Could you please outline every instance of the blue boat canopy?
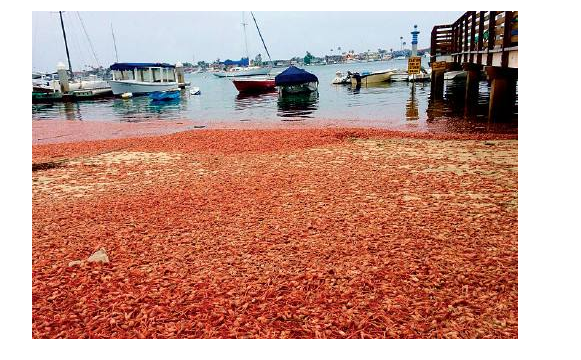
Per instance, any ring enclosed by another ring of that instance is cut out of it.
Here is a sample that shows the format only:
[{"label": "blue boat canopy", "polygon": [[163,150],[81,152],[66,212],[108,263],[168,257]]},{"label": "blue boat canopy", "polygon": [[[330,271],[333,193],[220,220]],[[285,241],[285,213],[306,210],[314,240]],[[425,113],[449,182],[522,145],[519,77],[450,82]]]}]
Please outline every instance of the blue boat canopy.
[{"label": "blue boat canopy", "polygon": [[115,63],[109,67],[111,70],[124,71],[136,69],[154,67],[171,68],[175,68],[175,65],[173,65],[165,63]]},{"label": "blue boat canopy", "polygon": [[222,63],[226,66],[249,66],[249,59],[244,57],[239,60],[240,61],[235,61],[228,59]]},{"label": "blue boat canopy", "polygon": [[311,82],[318,82],[318,78],[313,74],[301,69],[294,66],[291,66],[275,77],[275,85],[278,86],[290,85],[294,85]]}]

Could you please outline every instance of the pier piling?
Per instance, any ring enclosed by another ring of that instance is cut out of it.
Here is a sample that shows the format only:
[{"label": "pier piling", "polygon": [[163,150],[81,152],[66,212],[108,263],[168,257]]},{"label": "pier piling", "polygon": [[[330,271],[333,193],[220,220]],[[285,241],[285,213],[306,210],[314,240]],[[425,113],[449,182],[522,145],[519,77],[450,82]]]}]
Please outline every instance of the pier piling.
[{"label": "pier piling", "polygon": [[462,67],[467,73],[466,81],[465,102],[465,107],[464,111],[466,116],[468,116],[472,114],[478,99],[481,66],[473,64],[468,63],[464,63]]},{"label": "pier piling", "polygon": [[490,66],[485,69],[488,77],[491,81],[491,85],[488,116],[490,120],[495,120],[510,112],[516,97],[516,90],[517,70],[515,69],[494,67]]},{"label": "pier piling", "polygon": [[178,84],[184,84],[185,82],[185,76],[183,64],[180,62],[179,62],[175,64],[177,79]]},{"label": "pier piling", "polygon": [[60,89],[60,90],[62,94],[66,94],[70,91],[69,84],[69,79],[66,67],[65,66],[61,61],[57,65],[57,72],[59,77]]},{"label": "pier piling", "polygon": [[445,70],[433,70],[431,74],[431,92],[434,97],[439,99],[443,97],[444,89],[444,76]]}]

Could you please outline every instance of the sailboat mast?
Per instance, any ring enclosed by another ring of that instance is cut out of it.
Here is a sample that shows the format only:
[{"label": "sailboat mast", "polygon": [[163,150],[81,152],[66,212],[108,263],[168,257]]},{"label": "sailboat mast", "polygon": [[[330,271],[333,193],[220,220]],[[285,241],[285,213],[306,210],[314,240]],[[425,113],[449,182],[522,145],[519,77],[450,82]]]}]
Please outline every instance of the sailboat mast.
[{"label": "sailboat mast", "polygon": [[255,24],[260,37],[263,44],[265,50],[268,56],[271,67],[272,67],[272,60],[261,33],[256,20],[254,16],[253,12],[250,12]]},{"label": "sailboat mast", "polygon": [[111,28],[113,41],[114,45],[116,60],[117,64],[119,62],[118,58],[118,54],[117,49],[115,37],[112,24],[111,22]]},{"label": "sailboat mast", "polygon": [[248,67],[250,64],[249,54],[247,40],[246,26],[248,25],[245,21],[245,15],[243,11],[242,13],[242,23],[244,35],[245,47],[246,54],[248,61]]},{"label": "sailboat mast", "polygon": [[70,58],[68,46],[64,24],[62,15],[62,11],[59,11],[61,26],[63,34],[65,46],[67,57],[69,68],[70,73],[71,71],[71,77],[73,73]]}]

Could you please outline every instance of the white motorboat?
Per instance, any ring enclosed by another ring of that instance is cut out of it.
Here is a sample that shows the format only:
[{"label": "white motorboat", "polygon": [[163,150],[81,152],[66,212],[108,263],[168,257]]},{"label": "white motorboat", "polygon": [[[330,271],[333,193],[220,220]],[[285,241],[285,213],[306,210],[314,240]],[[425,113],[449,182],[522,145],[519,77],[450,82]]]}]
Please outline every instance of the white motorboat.
[{"label": "white motorboat", "polygon": [[406,70],[396,70],[391,77],[390,81],[408,81],[409,74],[408,73]]},{"label": "white motorboat", "polygon": [[409,75],[408,80],[411,81],[421,82],[430,81],[431,79],[431,69],[430,67],[427,71],[422,67],[420,71],[420,74],[413,75]]},{"label": "white motorboat", "polygon": [[218,77],[242,77],[246,76],[267,75],[270,73],[271,67],[260,67],[257,66],[253,67],[235,67],[227,71],[215,72],[214,75]]},{"label": "white motorboat", "polygon": [[172,90],[178,87],[177,78],[174,65],[163,63],[114,63],[110,68],[114,79],[109,82],[114,95],[120,95],[124,93],[131,93],[135,95],[140,94],[147,94],[152,92]]},{"label": "white motorboat", "polygon": [[393,59],[394,60],[407,60],[407,57],[405,56],[398,56]]},{"label": "white motorboat", "polygon": [[372,72],[366,71],[351,73],[349,73],[350,77],[350,81],[351,85],[356,87],[361,86],[366,86],[376,84],[384,83],[390,81],[392,76],[396,70],[393,69],[389,69],[385,70],[381,70]]},{"label": "white motorboat", "polygon": [[[60,81],[56,73],[54,74],[45,74],[33,75],[32,85],[33,83],[33,92],[48,93],[60,92],[61,90]],[[69,91],[99,90],[106,89],[110,89],[109,83],[105,80],[100,79],[95,75],[91,75],[85,78],[76,78],[72,80],[69,80]]]},{"label": "white motorboat", "polygon": [[337,71],[336,73],[336,77],[333,79],[332,84],[349,84],[350,82],[350,75],[348,74],[344,75],[341,71]]}]

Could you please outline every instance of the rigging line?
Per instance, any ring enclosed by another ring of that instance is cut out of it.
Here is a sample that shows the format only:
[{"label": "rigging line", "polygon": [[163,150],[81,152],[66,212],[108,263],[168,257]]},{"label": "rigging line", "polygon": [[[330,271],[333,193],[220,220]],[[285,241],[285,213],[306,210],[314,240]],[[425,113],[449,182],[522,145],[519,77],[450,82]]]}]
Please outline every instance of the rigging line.
[{"label": "rigging line", "polygon": [[69,36],[73,57],[76,57],[77,61],[76,62],[80,71],[84,71],[85,56],[82,51],[83,50],[80,45],[77,36],[77,29],[75,28],[76,24],[71,20],[67,12],[67,19],[69,30]]},{"label": "rigging line", "polygon": [[[74,35],[80,50],[80,53],[82,57],[83,69],[83,73],[89,64],[94,64],[92,60],[91,52],[88,46],[84,40],[80,26],[76,20],[75,21],[74,27],[76,32]],[[71,14],[71,17],[75,16]]]},{"label": "rigging line", "polygon": [[86,37],[90,47],[92,53],[94,58],[95,58],[98,68],[99,67],[101,66],[95,51],[91,40],[87,32],[83,21],[79,11],[76,12],[82,26],[83,31]]},{"label": "rigging line", "polygon": [[[79,53],[81,57],[83,65],[82,71],[84,71],[88,65],[88,63],[91,63],[91,55],[87,45],[83,40],[81,34],[82,30],[80,28],[79,24],[75,21],[71,21],[74,25],[75,32],[73,35],[79,49]],[[69,16],[73,18],[73,15]]]},{"label": "rigging line", "polygon": [[266,52],[269,58],[269,62],[271,63],[272,66],[272,60],[268,50],[265,44],[264,40],[262,36],[256,20],[252,11],[250,12],[251,14],[257,29],[262,42]]}]

